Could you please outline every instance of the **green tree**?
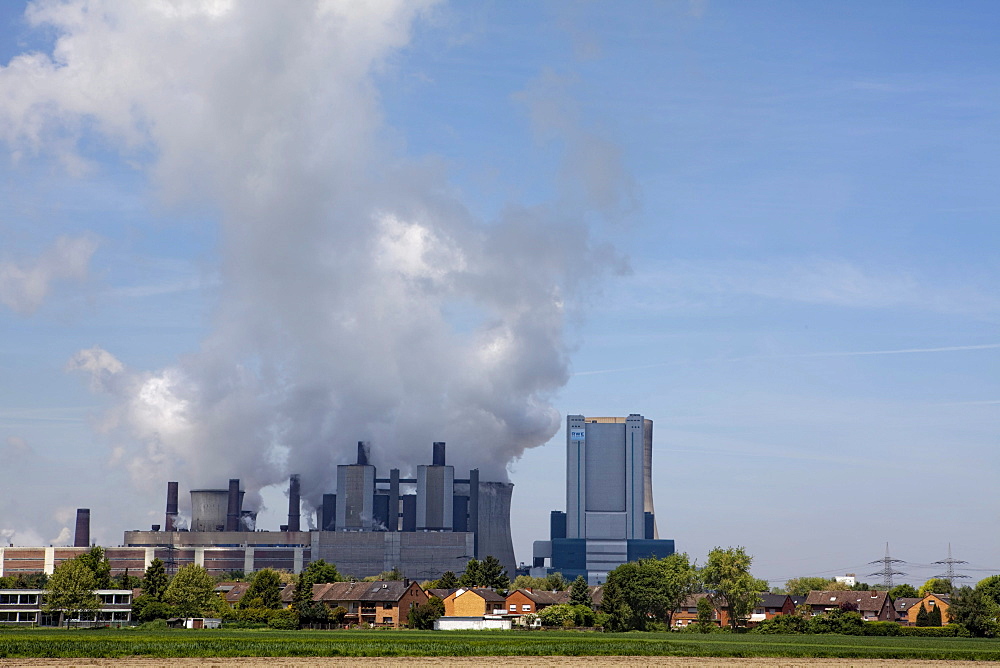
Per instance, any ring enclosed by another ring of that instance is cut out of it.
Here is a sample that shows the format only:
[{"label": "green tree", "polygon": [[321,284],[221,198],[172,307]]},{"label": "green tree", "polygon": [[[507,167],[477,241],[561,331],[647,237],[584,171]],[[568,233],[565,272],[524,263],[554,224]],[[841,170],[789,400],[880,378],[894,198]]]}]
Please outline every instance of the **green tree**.
[{"label": "green tree", "polygon": [[661,559],[643,559],[622,564],[609,573],[603,592],[602,609],[609,614],[609,626],[614,630],[645,630],[650,622],[657,621],[670,625],[674,610],[679,607],[683,600],[696,589],[698,580],[697,573],[684,552]]},{"label": "green tree", "polygon": [[441,598],[431,596],[427,601],[413,608],[411,608],[408,615],[407,624],[411,629],[428,630],[433,629],[433,622],[444,615],[444,604]]},{"label": "green tree", "polygon": [[256,607],[270,609],[278,609],[282,607],[281,598],[282,587],[280,573],[267,567],[256,572],[253,576],[250,585],[241,600],[239,607],[243,608]]},{"label": "green tree", "polygon": [[927,626],[939,627],[942,626],[942,615],[940,606],[935,605],[928,613]]},{"label": "green tree", "polygon": [[976,589],[979,590],[1000,606],[1000,575],[992,575],[982,580],[976,585]]},{"label": "green tree", "polygon": [[921,602],[920,608],[917,614],[916,619],[915,625],[919,627],[925,627],[929,625],[928,620],[928,613],[924,604]]},{"label": "green tree", "polygon": [[904,584],[897,585],[889,590],[890,597],[894,599],[905,598],[916,598],[920,596],[916,588],[909,584]]},{"label": "green tree", "polygon": [[592,607],[592,600],[589,587],[586,580],[581,574],[574,581],[571,587],[570,602],[573,605],[582,605]]},{"label": "green tree", "polygon": [[718,607],[722,606],[727,610],[731,627],[735,629],[748,618],[761,599],[759,594],[761,582],[753,577],[750,572],[752,557],[741,547],[724,549],[717,547],[710,552],[705,566],[701,572],[703,584],[710,591],[714,604]]},{"label": "green tree", "polygon": [[44,610],[48,612],[60,612],[60,626],[64,617],[69,621],[81,613],[94,611],[100,609],[100,601],[94,592],[97,588],[94,573],[83,560],[77,558],[63,562],[57,567],[48,581],[44,599]]},{"label": "green tree", "polygon": [[[293,608],[298,612],[301,623],[315,623],[312,618],[314,617],[312,607],[314,603],[313,598],[314,583],[304,570],[297,579],[293,596]],[[321,602],[320,607],[325,607]]]},{"label": "green tree", "polygon": [[206,609],[211,608],[214,595],[215,581],[209,573],[202,567],[195,564],[189,564],[179,569],[170,581],[164,596],[164,601],[174,607],[179,616],[188,617],[197,617],[202,615]]},{"label": "green tree", "polygon": [[544,579],[545,581],[544,590],[549,591],[564,591],[570,585],[560,572],[554,572],[547,575]]},{"label": "green tree", "polygon": [[164,564],[159,558],[154,558],[145,571],[142,585],[143,595],[150,597],[152,600],[163,601],[168,584],[168,580]]},{"label": "green tree", "polygon": [[112,584],[110,563],[106,556],[103,548],[99,546],[92,546],[89,551],[76,557],[77,561],[78,560],[91,570],[94,575],[95,585],[95,589],[110,589]]},{"label": "green tree", "polygon": [[575,625],[575,612],[572,606],[567,604],[548,605],[538,612],[538,618],[544,626],[556,627],[557,626],[570,626]]},{"label": "green tree", "polygon": [[343,577],[338,571],[336,566],[331,563],[327,563],[323,558],[309,563],[303,572],[314,584],[330,583],[344,581]]},{"label": "green tree", "polygon": [[148,595],[142,594],[134,598],[131,606],[133,620],[141,622],[149,622],[158,619],[167,619],[174,615],[173,607],[164,602],[154,599]]},{"label": "green tree", "polygon": [[983,590],[975,589],[965,586],[953,593],[949,606],[949,614],[951,621],[963,625],[974,637],[995,637],[1000,627],[997,620],[1000,615],[1000,608]]},{"label": "green tree", "polygon": [[433,588],[446,589],[455,589],[459,587],[459,581],[455,573],[449,570],[444,572],[441,577],[441,578],[436,581]]},{"label": "green tree", "polygon": [[140,588],[143,582],[142,578],[130,575],[127,567],[124,572],[119,575],[112,578],[112,584],[114,588],[125,589],[133,589]]},{"label": "green tree", "polygon": [[506,589],[510,587],[510,581],[507,572],[496,557],[489,555],[481,561],[470,559],[463,574],[459,581],[461,587],[481,587],[497,589]]},{"label": "green tree", "polygon": [[466,567],[459,579],[459,585],[462,587],[480,587],[483,579],[481,573],[481,562],[473,557],[467,562]]},{"label": "green tree", "polygon": [[481,562],[481,575],[483,582],[483,586],[488,588],[505,590],[510,587],[510,580],[506,570],[496,557],[489,555]]},{"label": "green tree", "polygon": [[792,595],[805,596],[811,591],[820,591],[835,590],[840,583],[833,579],[818,577],[807,576],[805,577],[793,578],[787,581],[784,588],[784,592],[774,592],[777,593],[785,593]]},{"label": "green tree", "polygon": [[947,579],[941,578],[932,578],[928,580],[919,588],[918,595],[922,597],[929,593],[944,594],[950,594],[953,589],[952,585]]},{"label": "green tree", "polygon": [[700,632],[704,633],[711,632],[715,626],[713,621],[715,610],[710,598],[707,596],[698,597],[697,604],[697,619],[696,623]]}]

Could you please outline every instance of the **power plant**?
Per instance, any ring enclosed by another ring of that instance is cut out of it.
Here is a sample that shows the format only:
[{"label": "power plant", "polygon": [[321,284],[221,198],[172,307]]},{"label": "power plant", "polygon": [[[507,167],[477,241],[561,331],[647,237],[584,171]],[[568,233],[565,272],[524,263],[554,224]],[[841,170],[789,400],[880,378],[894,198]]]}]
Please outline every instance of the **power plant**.
[{"label": "power plant", "polygon": [[230,479],[228,488],[190,490],[191,515],[188,527],[179,526],[178,482],[168,481],[164,530],[155,524],[150,531],[125,531],[124,544],[128,548],[142,548],[176,567],[193,562],[215,571],[239,570],[252,571],[268,566],[298,572],[310,561],[320,559],[336,564],[341,572],[363,577],[398,568],[407,578],[422,579],[438,578],[444,571],[460,572],[470,558],[496,557],[513,576],[516,567],[510,529],[510,506],[513,483],[480,481],[478,469],[471,469],[466,478],[456,478],[454,467],[446,464],[446,444],[435,441],[430,465],[418,465],[416,478],[401,478],[399,468],[390,469],[388,477],[379,477],[375,466],[370,463],[370,442],[360,441],[355,464],[337,465],[337,490],[323,494],[317,513],[318,529],[301,531],[299,474],[290,475],[288,521],[276,531],[256,530],[256,511],[243,508],[244,493],[238,479]]},{"label": "power plant", "polygon": [[541,576],[557,570],[570,580],[581,574],[591,584],[602,584],[611,570],[626,562],[648,557],[664,558],[674,553],[674,540],[659,540],[652,495],[652,421],[636,413],[625,417],[586,417],[582,415],[567,415],[566,512],[552,511],[550,518],[550,540],[534,542],[532,576]]}]

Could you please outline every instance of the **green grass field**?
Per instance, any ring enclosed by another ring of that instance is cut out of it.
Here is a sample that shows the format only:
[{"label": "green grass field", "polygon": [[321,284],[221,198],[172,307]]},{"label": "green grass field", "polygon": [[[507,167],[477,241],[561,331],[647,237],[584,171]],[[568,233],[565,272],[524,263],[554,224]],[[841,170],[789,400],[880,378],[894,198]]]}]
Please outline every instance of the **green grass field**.
[{"label": "green grass field", "polygon": [[543,632],[320,631],[225,630],[102,630],[0,629],[0,658],[48,657],[101,658],[144,656],[152,657],[403,656],[490,656],[511,655],[628,656],[811,657],[983,660],[1000,660],[1000,640],[957,638],[877,637],[822,635],[773,636],[712,634],[708,635],[653,633],[609,634],[555,631]]}]

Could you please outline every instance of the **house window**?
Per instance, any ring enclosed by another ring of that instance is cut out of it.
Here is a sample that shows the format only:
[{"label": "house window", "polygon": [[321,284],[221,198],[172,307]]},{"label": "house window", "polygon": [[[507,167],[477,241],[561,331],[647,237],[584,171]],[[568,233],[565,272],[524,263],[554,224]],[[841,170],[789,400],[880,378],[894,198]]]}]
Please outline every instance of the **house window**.
[{"label": "house window", "polygon": [[389,610],[393,609],[394,605],[392,602],[388,602],[383,605],[384,610]]},{"label": "house window", "polygon": [[515,604],[510,604],[509,607],[509,611],[512,612],[516,612],[517,608],[517,605]]},{"label": "house window", "polygon": [[382,619],[382,623],[385,624],[392,624],[392,617],[383,617]]},{"label": "house window", "polygon": [[[522,604],[522,611],[525,612],[530,612],[531,608],[530,604]],[[517,606],[512,606],[515,607]]]}]

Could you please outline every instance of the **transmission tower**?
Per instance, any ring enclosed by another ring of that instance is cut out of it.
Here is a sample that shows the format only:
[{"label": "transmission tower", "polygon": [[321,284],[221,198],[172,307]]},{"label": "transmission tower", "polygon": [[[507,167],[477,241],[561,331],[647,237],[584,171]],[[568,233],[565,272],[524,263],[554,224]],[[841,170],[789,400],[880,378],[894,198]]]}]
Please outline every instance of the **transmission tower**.
[{"label": "transmission tower", "polygon": [[946,573],[935,577],[947,579],[949,585],[953,585],[953,579],[969,578],[970,576],[963,574],[955,574],[955,564],[967,564],[967,561],[952,558],[951,546],[949,542],[948,547],[948,558],[946,559],[933,562],[935,564],[946,565]]},{"label": "transmission tower", "polygon": [[872,564],[882,564],[882,569],[873,573],[868,574],[868,576],[881,576],[884,589],[888,590],[893,588],[893,575],[906,575],[906,573],[900,571],[894,570],[894,564],[899,563],[905,563],[903,560],[890,558],[888,542],[886,544],[885,557],[867,563]]}]

